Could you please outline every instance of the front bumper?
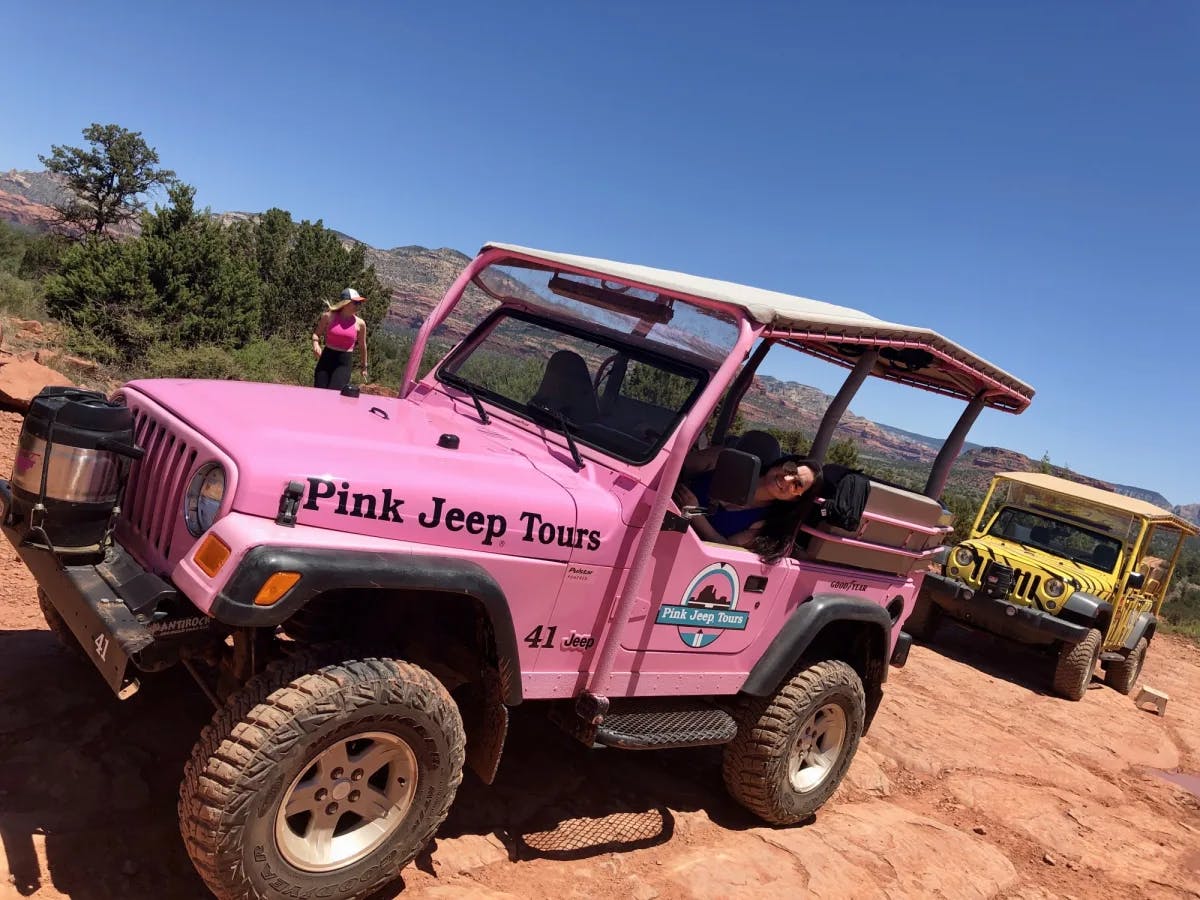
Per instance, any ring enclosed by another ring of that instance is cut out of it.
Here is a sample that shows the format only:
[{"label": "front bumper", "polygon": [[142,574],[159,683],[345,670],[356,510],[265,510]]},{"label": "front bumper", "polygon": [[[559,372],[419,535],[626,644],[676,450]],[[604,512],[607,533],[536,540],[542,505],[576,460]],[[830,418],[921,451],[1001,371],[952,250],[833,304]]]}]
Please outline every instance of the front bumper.
[{"label": "front bumper", "polygon": [[1089,627],[1064,620],[1046,612],[977,593],[958,580],[930,572],[925,577],[918,602],[932,602],[952,618],[982,629],[1023,643],[1044,644],[1058,641],[1076,645],[1086,637]]},{"label": "front bumper", "polygon": [[118,544],[113,544],[100,562],[93,564],[64,564],[52,551],[23,542],[23,536],[11,520],[12,493],[8,482],[0,479],[0,528],[35,578],[42,593],[62,618],[112,690],[123,699],[137,690],[137,676],[129,670],[157,671],[178,660],[181,646],[198,638],[206,641],[214,637],[214,622],[197,610],[165,580],[145,570]]}]

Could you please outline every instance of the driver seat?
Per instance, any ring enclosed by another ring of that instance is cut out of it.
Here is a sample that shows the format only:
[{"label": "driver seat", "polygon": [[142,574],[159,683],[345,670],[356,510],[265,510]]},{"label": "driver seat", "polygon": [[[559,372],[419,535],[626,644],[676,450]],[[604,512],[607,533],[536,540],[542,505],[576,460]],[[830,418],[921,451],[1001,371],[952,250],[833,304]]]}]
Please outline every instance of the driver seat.
[{"label": "driver seat", "polygon": [[563,413],[572,424],[579,425],[595,422],[599,415],[598,402],[586,362],[580,355],[570,350],[557,350],[549,359],[539,387],[530,401]]}]

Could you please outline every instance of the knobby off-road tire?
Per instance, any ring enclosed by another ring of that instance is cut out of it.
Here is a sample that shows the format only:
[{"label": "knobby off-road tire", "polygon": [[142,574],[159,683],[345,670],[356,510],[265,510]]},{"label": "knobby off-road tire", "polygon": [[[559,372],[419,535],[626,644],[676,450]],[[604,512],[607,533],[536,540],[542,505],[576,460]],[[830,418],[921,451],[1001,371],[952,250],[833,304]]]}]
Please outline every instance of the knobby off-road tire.
[{"label": "knobby off-road tire", "polygon": [[800,822],[815,813],[838,787],[854,755],[863,731],[865,716],[865,694],[859,675],[847,663],[835,660],[819,662],[792,675],[773,695],[763,698],[744,698],[737,712],[738,732],[724,750],[723,777],[730,794],[750,811],[770,823],[785,825]]},{"label": "knobby off-road tire", "polygon": [[1084,640],[1074,645],[1064,645],[1059,652],[1053,682],[1053,689],[1059,696],[1078,702],[1088,690],[1101,651],[1102,634],[1097,628],[1089,630]]},{"label": "knobby off-road tire", "polygon": [[1149,640],[1142,636],[1127,658],[1119,662],[1109,663],[1105,673],[1105,684],[1122,694],[1127,695],[1131,693],[1141,672],[1148,649]]},{"label": "knobby off-road tire", "polygon": [[936,604],[929,600],[918,597],[911,613],[901,626],[904,632],[908,633],[913,639],[927,644],[933,637],[941,621],[942,611]]},{"label": "knobby off-road tire", "polygon": [[420,667],[393,659],[365,658],[323,665],[319,648],[273,664],[232,696],[204,730],[187,765],[180,791],[179,814],[184,844],[199,874],[219,900],[290,897],[362,898],[392,879],[425,847],[446,815],[462,778],[465,738],[459,711],[440,682]]},{"label": "knobby off-road tire", "polygon": [[79,660],[88,660],[87,654],[74,635],[59,612],[55,609],[42,589],[38,588],[37,593],[38,603],[48,628],[62,647],[73,657]]}]

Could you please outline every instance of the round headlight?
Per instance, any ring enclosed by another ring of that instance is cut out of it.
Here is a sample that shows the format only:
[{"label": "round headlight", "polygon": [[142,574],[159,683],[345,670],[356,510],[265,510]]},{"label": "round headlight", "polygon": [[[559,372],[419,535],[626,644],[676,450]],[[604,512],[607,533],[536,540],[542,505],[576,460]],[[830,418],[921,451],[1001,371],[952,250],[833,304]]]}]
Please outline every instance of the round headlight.
[{"label": "round headlight", "polygon": [[1055,599],[1062,597],[1066,590],[1066,585],[1061,579],[1055,578],[1051,578],[1045,582],[1043,589],[1047,597]]},{"label": "round headlight", "polygon": [[211,528],[217,516],[225,495],[225,473],[219,463],[210,463],[201,467],[190,480],[186,496],[184,512],[186,525],[191,534],[198,537]]},{"label": "round headlight", "polygon": [[972,549],[966,546],[960,545],[954,549],[952,556],[954,563],[961,567],[965,567],[971,565],[974,561],[975,555]]}]

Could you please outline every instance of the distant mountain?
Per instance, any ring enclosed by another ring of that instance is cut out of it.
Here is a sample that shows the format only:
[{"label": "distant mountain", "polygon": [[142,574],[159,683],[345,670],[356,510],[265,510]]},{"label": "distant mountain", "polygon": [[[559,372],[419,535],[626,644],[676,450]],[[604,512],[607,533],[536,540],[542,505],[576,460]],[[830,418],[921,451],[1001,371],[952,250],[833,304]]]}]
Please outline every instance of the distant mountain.
[{"label": "distant mountain", "polygon": [[[385,326],[402,332],[417,329],[471,258],[451,248],[431,249],[414,245],[382,250],[362,244],[368,264],[374,265],[381,282],[392,291]],[[831,396],[811,386],[763,375],[757,377],[743,404],[744,416],[750,422],[814,433]],[[835,438],[853,438],[862,455],[886,460],[916,475],[927,470],[944,440],[868,420],[848,410]],[[67,196],[61,180],[47,172],[12,171],[0,174],[0,219],[27,228],[45,230],[53,219],[52,204],[61,203]],[[981,492],[998,471],[1028,471],[1035,468],[1034,460],[1015,451],[967,443],[951,474],[952,487]],[[494,300],[472,285],[452,317],[438,330],[443,340],[458,341],[496,304]],[[1054,474],[1137,497],[1170,509],[1172,505],[1159,493],[1127,485],[1115,485],[1057,468]],[[221,221],[255,220],[259,214],[240,212],[217,213]],[[1200,503],[1176,508],[1179,514],[1200,523]],[[528,290],[516,282],[502,282],[504,292],[523,297]],[[363,243],[339,231],[342,242],[348,246]]]},{"label": "distant mountain", "polygon": [[1175,514],[1200,526],[1200,503],[1193,503],[1174,507]]}]

